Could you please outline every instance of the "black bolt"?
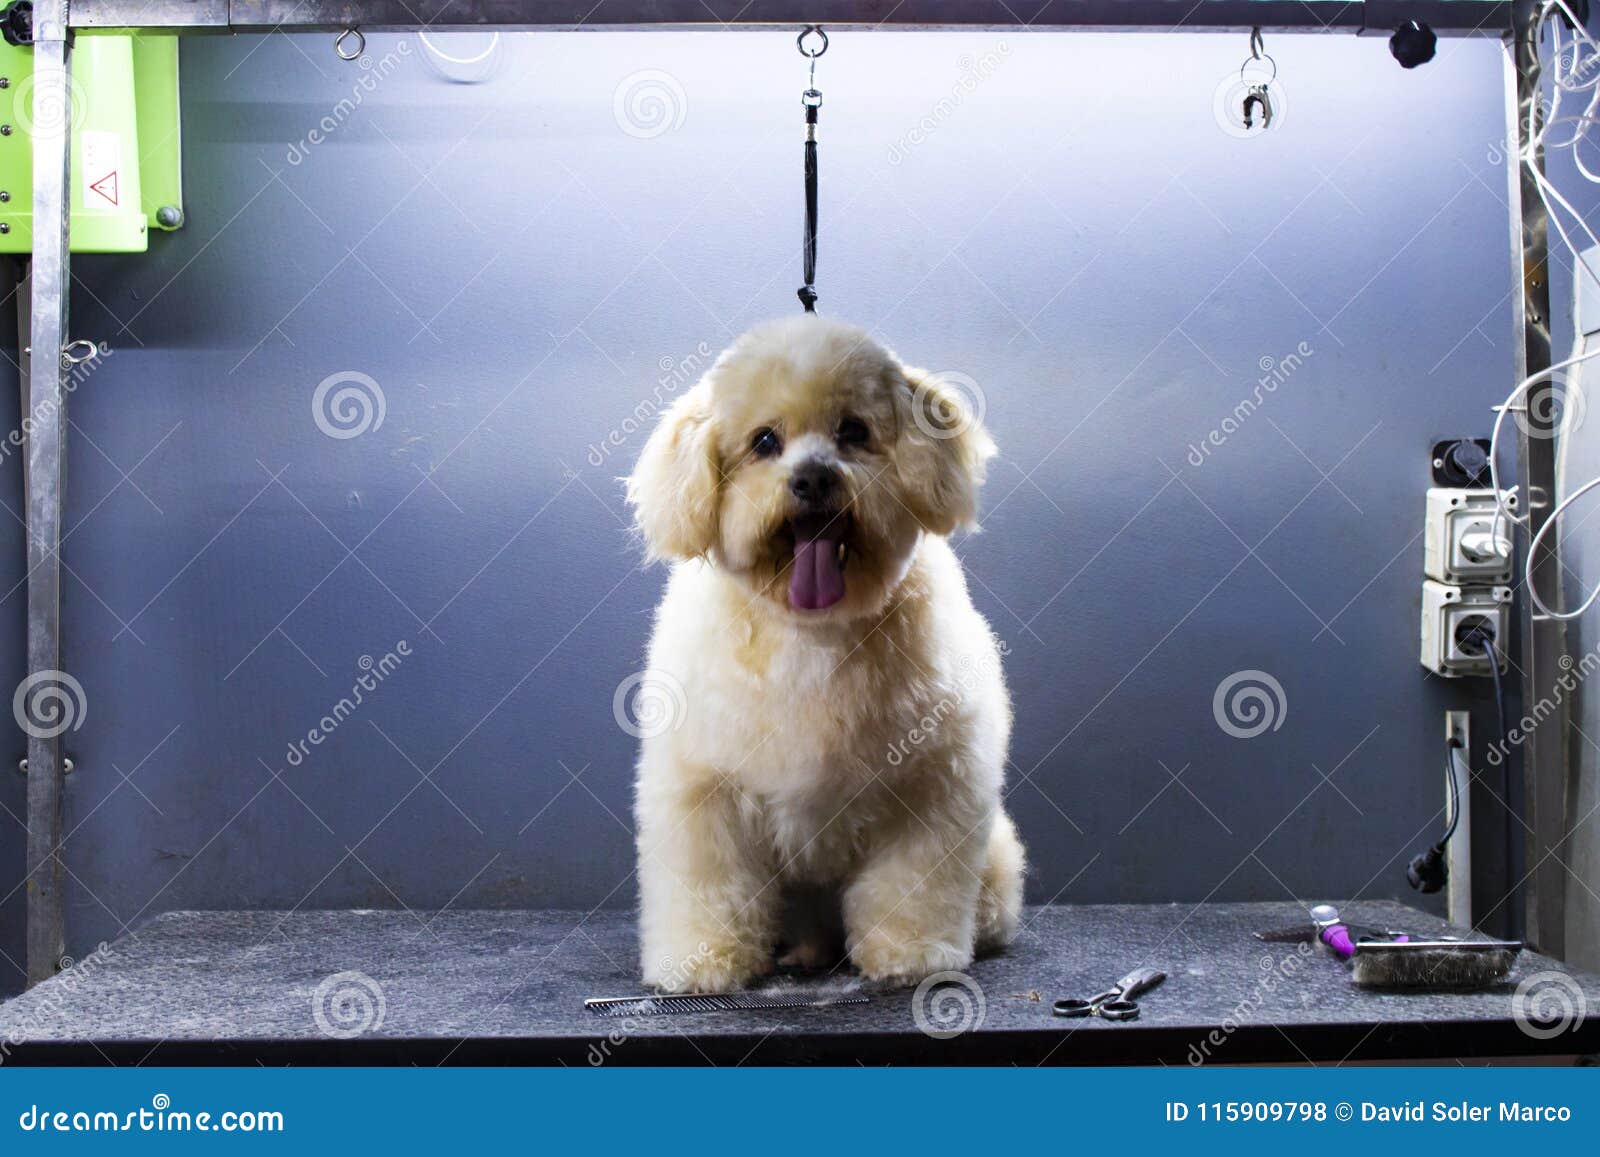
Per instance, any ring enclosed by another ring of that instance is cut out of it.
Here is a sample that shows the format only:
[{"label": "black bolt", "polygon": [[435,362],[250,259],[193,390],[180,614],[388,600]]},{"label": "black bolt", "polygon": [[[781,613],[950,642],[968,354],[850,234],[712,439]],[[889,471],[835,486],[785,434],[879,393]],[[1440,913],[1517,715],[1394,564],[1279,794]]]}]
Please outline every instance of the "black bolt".
[{"label": "black bolt", "polygon": [[1398,27],[1389,40],[1390,53],[1405,69],[1412,69],[1433,59],[1436,53],[1437,37],[1427,24],[1412,20]]}]

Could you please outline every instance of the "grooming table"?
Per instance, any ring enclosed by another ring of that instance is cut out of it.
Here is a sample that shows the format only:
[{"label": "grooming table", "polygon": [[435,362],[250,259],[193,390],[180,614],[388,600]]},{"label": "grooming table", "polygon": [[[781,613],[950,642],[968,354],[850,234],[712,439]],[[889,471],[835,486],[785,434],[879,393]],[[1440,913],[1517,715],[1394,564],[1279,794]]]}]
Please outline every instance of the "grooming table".
[{"label": "grooming table", "polygon": [[[949,1039],[933,1039],[916,1027],[912,991],[872,992],[869,1004],[607,1019],[584,1010],[584,997],[636,994],[634,917],[628,912],[496,911],[240,911],[167,913],[0,1008],[0,1042],[14,1063],[564,1063],[570,1065],[661,1063],[1006,1063],[1033,1064],[1325,1062],[1466,1057],[1563,1057],[1600,1052],[1600,975],[1573,973],[1551,960],[1524,951],[1508,983],[1467,994],[1376,994],[1353,986],[1346,967],[1324,953],[1256,941],[1250,933],[1305,920],[1305,907],[1290,903],[1057,907],[1029,909],[1026,929],[1007,953],[976,962],[968,972],[983,995],[983,1023]],[[1164,968],[1169,979],[1141,998],[1142,1016],[1126,1023],[1055,1018],[1049,1006],[1058,997],[1092,995],[1140,964]],[[1517,982],[1541,972],[1586,1013],[1565,1032],[1543,1039],[1522,1031],[1512,1016]],[[1426,933],[1445,931],[1443,922],[1396,903],[1340,903],[1350,920]],[[344,1010],[356,1023],[314,1014],[314,997],[342,984],[358,999]],[[778,980],[831,993],[858,986],[843,969],[833,977]],[[945,1009],[959,1005],[952,988]]]}]

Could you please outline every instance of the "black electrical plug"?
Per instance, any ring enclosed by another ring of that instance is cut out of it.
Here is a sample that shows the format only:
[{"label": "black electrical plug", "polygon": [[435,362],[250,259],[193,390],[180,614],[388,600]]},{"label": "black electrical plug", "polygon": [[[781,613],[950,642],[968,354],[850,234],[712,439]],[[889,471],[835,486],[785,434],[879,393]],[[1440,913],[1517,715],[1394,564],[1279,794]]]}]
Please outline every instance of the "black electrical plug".
[{"label": "black electrical plug", "polygon": [[1445,847],[1454,835],[1460,820],[1463,794],[1466,788],[1458,782],[1455,753],[1464,746],[1460,739],[1452,735],[1446,742],[1447,773],[1449,786],[1449,822],[1439,841],[1427,850],[1410,859],[1407,870],[1407,880],[1412,888],[1424,894],[1439,892],[1448,882],[1448,868],[1445,858]]},{"label": "black electrical plug", "polygon": [[1407,881],[1413,889],[1425,894],[1437,893],[1446,885],[1448,874],[1444,859],[1444,848],[1440,845],[1435,845],[1427,851],[1416,856],[1410,862],[1407,869]]},{"label": "black electrical plug", "polygon": [[1468,654],[1482,654],[1496,669],[1500,665],[1496,648],[1496,631],[1492,619],[1482,615],[1471,615],[1462,618],[1457,625],[1454,634],[1455,643],[1459,650]]}]

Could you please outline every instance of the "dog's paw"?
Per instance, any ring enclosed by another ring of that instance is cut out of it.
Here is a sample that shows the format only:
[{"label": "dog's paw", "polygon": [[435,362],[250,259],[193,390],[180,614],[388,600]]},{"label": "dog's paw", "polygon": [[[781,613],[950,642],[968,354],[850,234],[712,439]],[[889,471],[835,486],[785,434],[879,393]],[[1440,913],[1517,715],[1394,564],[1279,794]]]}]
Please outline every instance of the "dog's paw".
[{"label": "dog's paw", "polygon": [[657,967],[647,967],[644,978],[646,984],[663,993],[718,992],[736,990],[773,971],[772,953],[739,945],[713,946],[703,943],[694,950],[675,960],[662,960]]},{"label": "dog's paw", "polygon": [[884,987],[912,986],[928,976],[939,972],[964,970],[971,964],[973,957],[970,948],[962,948],[945,941],[918,939],[897,942],[885,937],[874,935],[865,938],[852,949],[851,959],[857,968],[868,980]]}]

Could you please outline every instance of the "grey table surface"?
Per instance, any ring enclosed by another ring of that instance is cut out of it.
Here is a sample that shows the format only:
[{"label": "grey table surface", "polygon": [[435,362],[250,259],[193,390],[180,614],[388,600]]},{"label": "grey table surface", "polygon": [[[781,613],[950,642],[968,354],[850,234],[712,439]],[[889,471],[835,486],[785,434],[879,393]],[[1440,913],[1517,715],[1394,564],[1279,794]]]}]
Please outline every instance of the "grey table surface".
[{"label": "grey table surface", "polygon": [[[1257,941],[1252,932],[1298,923],[1306,909],[1293,903],[1036,907],[1008,952],[974,962],[965,978],[923,992],[870,990],[846,968],[829,975],[780,976],[762,987],[828,995],[865,991],[867,1004],[605,1019],[584,1010],[584,997],[638,994],[633,919],[629,912],[497,911],[248,911],[168,913],[90,955],[50,981],[0,1006],[0,1052],[6,1061],[42,1063],[563,1063],[571,1065],[659,1063],[1007,1063],[1028,1064],[1332,1062],[1380,1059],[1569,1056],[1600,1052],[1600,979],[1525,951],[1508,981],[1470,993],[1384,993],[1357,988],[1344,965],[1319,951]],[[1167,982],[1145,996],[1136,1022],[1069,1021],[1050,1014],[1054,998],[1094,994],[1135,966],[1164,968]],[[1396,903],[1341,905],[1349,920],[1428,934],[1446,928],[1439,920]],[[1543,1013],[1570,1012],[1562,1032],[1517,1023],[1517,989],[1525,982]]]}]

